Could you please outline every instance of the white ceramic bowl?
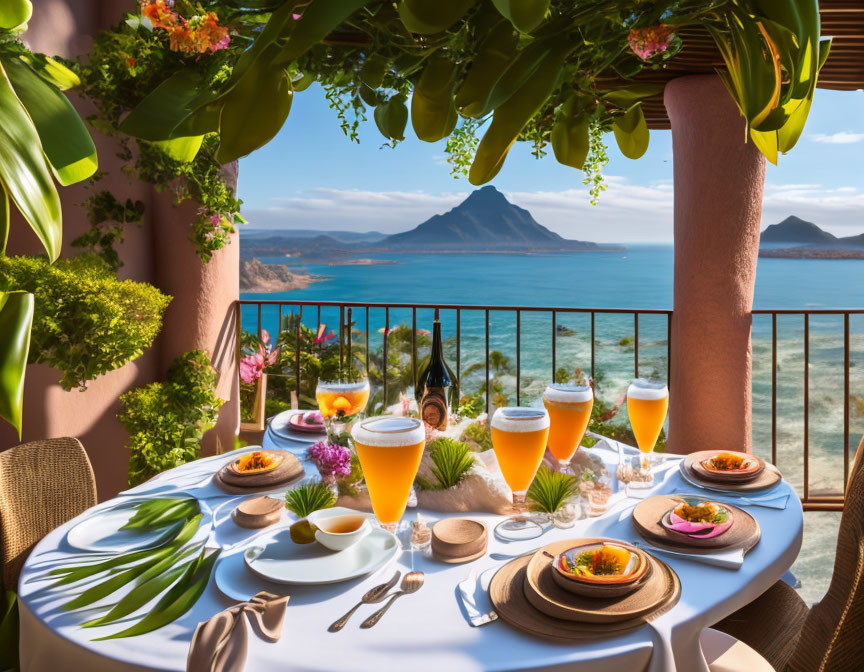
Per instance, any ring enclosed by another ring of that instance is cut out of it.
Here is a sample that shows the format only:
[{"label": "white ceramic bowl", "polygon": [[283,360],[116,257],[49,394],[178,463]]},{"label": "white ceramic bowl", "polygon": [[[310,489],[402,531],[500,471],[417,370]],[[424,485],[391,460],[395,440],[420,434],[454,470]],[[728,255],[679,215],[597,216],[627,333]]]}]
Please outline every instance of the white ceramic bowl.
[{"label": "white ceramic bowl", "polygon": [[[323,510],[316,516],[310,516],[310,521],[318,528],[315,533],[315,537],[318,542],[327,548],[334,551],[342,551],[356,544],[371,533],[372,528],[367,516],[360,512],[335,512],[331,515],[326,515],[328,510]],[[342,525],[354,527],[351,531],[340,532],[336,531]]]}]

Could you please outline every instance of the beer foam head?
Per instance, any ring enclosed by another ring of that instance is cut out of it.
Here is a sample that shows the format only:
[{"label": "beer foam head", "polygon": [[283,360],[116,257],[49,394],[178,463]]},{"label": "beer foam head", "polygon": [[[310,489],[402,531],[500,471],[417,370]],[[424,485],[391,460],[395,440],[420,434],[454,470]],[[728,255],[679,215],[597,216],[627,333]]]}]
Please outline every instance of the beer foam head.
[{"label": "beer foam head", "polygon": [[378,416],[365,419],[355,425],[352,431],[352,437],[355,442],[368,446],[397,447],[417,444],[425,440],[426,434],[422,423],[417,419],[399,416]]},{"label": "beer foam head", "polygon": [[588,386],[557,384],[549,384],[543,393],[543,397],[546,401],[565,403],[579,403],[589,401],[593,399],[593,390]]},{"label": "beer foam head", "polygon": [[492,416],[491,426],[500,430],[510,432],[528,432],[537,431],[548,428],[550,424],[548,412],[544,409],[525,407],[499,407]]},{"label": "beer foam head", "polygon": [[628,388],[627,396],[630,398],[645,400],[659,400],[668,397],[668,389],[665,383],[657,381],[653,381],[645,379],[635,379]]},{"label": "beer foam head", "polygon": [[321,379],[318,384],[318,389],[337,392],[354,392],[369,388],[369,380],[364,380],[357,382],[325,381]]}]

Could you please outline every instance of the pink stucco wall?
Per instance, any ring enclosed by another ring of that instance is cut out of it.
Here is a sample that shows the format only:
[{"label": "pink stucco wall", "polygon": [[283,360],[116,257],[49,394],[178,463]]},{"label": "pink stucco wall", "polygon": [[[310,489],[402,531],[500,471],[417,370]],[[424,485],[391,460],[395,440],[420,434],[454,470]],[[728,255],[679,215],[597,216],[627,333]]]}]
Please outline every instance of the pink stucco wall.
[{"label": "pink stucco wall", "polygon": [[752,143],[745,143],[745,122],[721,81],[714,75],[680,77],[666,85],[665,102],[672,125],[674,160],[674,295],[671,343],[671,370],[668,450],[680,453],[712,449],[751,450],[751,314],[758,252],[765,160]]},{"label": "pink stucco wall", "polygon": [[[234,354],[236,343],[233,303],[239,296],[238,270],[239,242],[236,237],[205,266],[199,260],[188,237],[195,207],[189,204],[174,208],[167,193],[157,193],[148,185],[125,177],[119,170],[115,141],[92,131],[98,149],[101,169],[110,173],[96,188],[109,190],[122,200],[128,197],[143,201],[147,207],[143,227],[128,226],[119,252],[124,264],[119,276],[152,283],[175,298],[165,315],[164,329],[152,347],[141,358],[92,382],[86,392],[64,392],[56,383],[61,374],[44,365],[28,367],[26,383],[23,440],[69,435],[81,438],[95,470],[100,500],[109,497],[125,487],[128,456],[125,446],[128,436],[116,417],[119,410],[118,396],[129,389],[162,378],[173,357],[195,348],[207,349],[220,373],[218,393],[226,402],[216,428],[205,437],[205,450],[212,453],[218,444],[230,448],[238,426],[239,412]],[[34,50],[71,57],[88,52],[93,33],[120,20],[131,4],[123,1],[71,0],[41,0],[36,6],[26,40]],[[81,185],[61,189],[64,221],[63,256],[77,252],[68,244],[90,226],[81,203],[92,193]],[[16,217],[11,228],[9,254],[38,254],[43,251],[24,221]],[[0,450],[19,442],[13,430],[0,422]],[[73,100],[84,115],[88,104]],[[236,183],[236,165],[230,176]]]}]

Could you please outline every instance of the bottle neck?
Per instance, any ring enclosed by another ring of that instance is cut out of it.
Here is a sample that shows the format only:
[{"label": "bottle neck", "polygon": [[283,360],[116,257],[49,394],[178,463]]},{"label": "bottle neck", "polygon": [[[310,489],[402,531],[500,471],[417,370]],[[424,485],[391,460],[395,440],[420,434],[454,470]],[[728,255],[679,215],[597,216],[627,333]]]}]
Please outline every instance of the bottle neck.
[{"label": "bottle neck", "polygon": [[441,333],[441,326],[440,321],[436,320],[433,324],[433,338],[431,354],[433,359],[443,360],[443,351]]}]

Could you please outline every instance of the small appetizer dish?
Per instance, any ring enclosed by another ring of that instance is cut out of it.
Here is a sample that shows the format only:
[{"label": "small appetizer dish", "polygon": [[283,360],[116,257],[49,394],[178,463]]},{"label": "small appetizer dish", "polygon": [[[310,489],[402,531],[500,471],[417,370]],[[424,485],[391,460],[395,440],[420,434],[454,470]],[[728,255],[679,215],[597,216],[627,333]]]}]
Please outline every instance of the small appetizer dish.
[{"label": "small appetizer dish", "polygon": [[325,427],[323,417],[319,411],[310,411],[303,413],[297,413],[290,417],[289,423],[292,429],[308,432],[321,432],[325,431]]},{"label": "small appetizer dish", "polygon": [[679,503],[664,516],[661,523],[666,529],[693,539],[708,539],[720,536],[732,526],[734,519],[732,512],[720,503],[694,498],[682,498]]},{"label": "small appetizer dish", "polygon": [[283,461],[285,456],[269,451],[255,451],[246,454],[231,463],[230,468],[232,472],[238,475],[254,475],[266,473],[275,470]]},{"label": "small appetizer dish", "polygon": [[552,576],[558,585],[571,592],[590,597],[617,597],[628,593],[638,588],[647,576],[650,566],[646,555],[637,549],[619,542],[600,542],[573,547],[561,553],[554,558]]},{"label": "small appetizer dish", "polygon": [[745,453],[731,452],[727,451],[719,453],[701,462],[701,466],[712,475],[731,478],[742,478],[755,477],[763,468],[761,461],[754,457]]}]

